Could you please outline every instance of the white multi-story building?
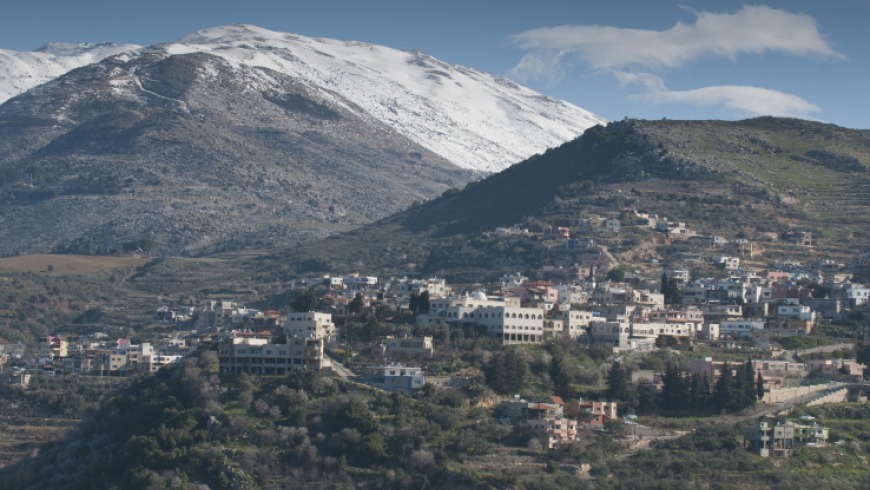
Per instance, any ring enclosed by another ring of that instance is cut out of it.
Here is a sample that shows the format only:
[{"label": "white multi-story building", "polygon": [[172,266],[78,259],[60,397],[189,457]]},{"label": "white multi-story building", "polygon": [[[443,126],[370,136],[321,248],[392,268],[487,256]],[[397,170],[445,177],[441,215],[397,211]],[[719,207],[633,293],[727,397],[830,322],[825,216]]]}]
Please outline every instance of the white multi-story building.
[{"label": "white multi-story building", "polygon": [[723,320],[735,320],[743,317],[743,309],[741,305],[737,304],[715,304],[699,306],[699,308],[703,313],[703,319],[707,322],[717,322]]},{"label": "white multi-story building", "polygon": [[289,313],[285,321],[284,328],[285,335],[289,337],[325,339],[328,343],[336,334],[337,330],[332,320],[332,315],[328,313],[309,312],[302,313]]},{"label": "white multi-story building", "polygon": [[687,326],[690,331],[694,332],[699,330],[704,321],[704,312],[698,308],[691,306],[680,309],[671,308],[667,309],[654,310],[649,313],[649,322],[663,323],[669,325],[680,325]]},{"label": "white multi-story building", "polygon": [[485,294],[479,292],[458,298],[438,298],[430,299],[430,312],[426,315],[417,315],[417,325],[440,325],[453,322],[481,324],[486,328],[488,334],[500,338],[505,344],[526,343],[541,343],[543,339],[544,316],[545,310],[540,307],[521,307],[519,297],[499,298],[488,298]]},{"label": "white multi-story building", "polygon": [[476,309],[462,318],[461,322],[475,323],[484,325],[490,335],[500,338],[504,344],[533,343],[543,343],[544,309],[537,307],[526,307],[488,306]]},{"label": "white multi-story building", "polygon": [[675,280],[679,285],[683,285],[689,282],[690,278],[689,270],[679,269],[664,269],[663,273],[666,278]]},{"label": "white multi-story building", "polygon": [[779,305],[777,308],[777,316],[780,318],[791,317],[803,321],[807,321],[814,322],[816,318],[816,313],[809,306],[799,305]]},{"label": "white multi-story building", "polygon": [[870,289],[856,284],[850,284],[845,288],[843,290],[843,297],[846,301],[846,304],[852,307],[864,305],[870,302]]}]

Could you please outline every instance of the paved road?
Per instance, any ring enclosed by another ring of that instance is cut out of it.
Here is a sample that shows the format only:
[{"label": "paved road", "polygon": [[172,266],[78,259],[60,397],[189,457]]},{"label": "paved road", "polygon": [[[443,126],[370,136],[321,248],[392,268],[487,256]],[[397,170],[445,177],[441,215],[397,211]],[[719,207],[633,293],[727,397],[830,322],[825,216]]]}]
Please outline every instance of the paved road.
[{"label": "paved road", "polygon": [[324,356],[328,359],[332,365],[333,371],[340,377],[344,379],[354,378],[355,380],[358,376],[347,368],[337,360],[325,353],[324,352]]}]

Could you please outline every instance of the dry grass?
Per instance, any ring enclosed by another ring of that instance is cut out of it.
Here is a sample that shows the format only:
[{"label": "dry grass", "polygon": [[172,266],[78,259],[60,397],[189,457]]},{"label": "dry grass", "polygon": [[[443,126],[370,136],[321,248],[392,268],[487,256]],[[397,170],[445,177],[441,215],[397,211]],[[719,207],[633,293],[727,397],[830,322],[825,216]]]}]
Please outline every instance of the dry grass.
[{"label": "dry grass", "polygon": [[95,256],[42,254],[12,257],[0,259],[0,273],[33,272],[42,272],[49,273],[49,266],[51,266],[51,274],[64,275],[71,275],[76,274],[88,276],[115,269],[127,269],[141,266],[148,262],[149,258],[130,256]]}]

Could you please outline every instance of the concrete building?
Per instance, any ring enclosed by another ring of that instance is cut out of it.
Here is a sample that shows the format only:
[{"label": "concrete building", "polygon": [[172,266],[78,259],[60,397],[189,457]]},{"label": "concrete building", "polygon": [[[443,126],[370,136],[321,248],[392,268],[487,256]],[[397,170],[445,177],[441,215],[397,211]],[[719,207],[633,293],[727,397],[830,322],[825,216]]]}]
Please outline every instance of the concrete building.
[{"label": "concrete building", "polygon": [[764,331],[766,322],[758,320],[742,320],[727,320],[720,323],[720,335],[723,337],[731,336],[737,338],[747,338],[752,337],[755,333]]},{"label": "concrete building", "polygon": [[388,391],[410,391],[422,388],[427,383],[420,367],[407,366],[400,363],[391,363],[386,365],[368,367],[366,371],[366,380],[369,385]]},{"label": "concrete building", "polygon": [[772,425],[765,421],[760,421],[744,432],[744,447],[753,452],[763,457],[777,456],[784,457],[792,456],[795,443],[794,427],[786,424],[780,424]]},{"label": "concrete building", "polygon": [[433,357],[434,353],[433,337],[429,336],[420,337],[388,338],[385,345],[385,353],[391,355],[429,358]]},{"label": "concrete building", "polygon": [[417,315],[417,325],[440,325],[448,323],[472,323],[484,326],[488,334],[501,339],[504,344],[535,343],[543,343],[544,315],[545,311],[539,307],[521,307],[519,297],[493,299],[480,292],[459,298],[430,299],[430,312],[426,315]]},{"label": "concrete building", "polygon": [[285,334],[289,339],[290,337],[324,339],[328,342],[336,336],[337,330],[332,320],[332,315],[328,313],[309,312],[303,313],[289,313],[284,324],[284,330]]},{"label": "concrete building", "polygon": [[605,402],[580,400],[578,401],[567,402],[564,407],[564,416],[575,419],[583,426],[590,428],[603,428],[606,421],[612,421],[617,419],[617,402]]},{"label": "concrete building", "polygon": [[221,374],[239,374],[243,373],[273,375],[283,375],[294,369],[311,369],[319,371],[331,369],[331,363],[324,355],[324,338],[314,338],[288,337],[286,344],[272,344],[268,339],[245,337],[234,337],[220,343],[218,349]]},{"label": "concrete building", "polygon": [[560,446],[569,444],[577,440],[578,428],[578,422],[573,419],[557,416],[557,417],[538,419],[531,419],[526,422],[530,429],[545,435],[548,449],[554,449]]}]

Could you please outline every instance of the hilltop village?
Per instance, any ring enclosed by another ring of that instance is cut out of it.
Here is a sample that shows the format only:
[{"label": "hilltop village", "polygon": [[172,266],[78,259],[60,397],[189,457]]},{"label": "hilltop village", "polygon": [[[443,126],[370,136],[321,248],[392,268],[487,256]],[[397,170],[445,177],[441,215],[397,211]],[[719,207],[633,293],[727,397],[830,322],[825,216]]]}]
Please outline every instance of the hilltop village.
[{"label": "hilltop village", "polygon": [[[505,274],[496,282],[457,286],[443,278],[379,277],[360,274],[299,277],[286,284],[293,300],[283,308],[259,310],[228,299],[210,299],[184,305],[163,304],[156,309],[151,337],[113,338],[105,332],[76,338],[60,335],[46,337],[35,355],[27,355],[23,344],[0,344],[6,382],[25,387],[34,376],[87,375],[106,377],[127,376],[182,362],[188,352],[216,351],[221,375],[285,375],[296,369],[315,370],[388,392],[476,392],[476,399],[497,403],[494,415],[506,423],[517,423],[546,449],[573,443],[587,430],[603,430],[617,423],[633,428],[633,435],[656,432],[637,423],[635,413],[736,411],[755,405],[785,407],[797,404],[848,400],[867,369],[855,348],[858,332],[840,342],[816,342],[818,329],[847,324],[870,300],[870,287],[854,282],[847,265],[824,259],[808,263],[784,261],[757,268],[760,247],[746,240],[698,235],[684,224],[634,213],[633,223],[695,245],[701,252],[682,252],[647,276],[623,269],[601,239],[583,238],[568,228],[549,228],[536,232],[499,228],[492,235],[504,237],[528,236],[554,247],[579,253],[580,261],[569,270],[553,267],[528,274]],[[746,429],[744,446],[760,455],[789,455],[795,444],[825,444],[828,428],[791,421],[779,426],[763,421]],[[563,349],[585,351],[598,364],[550,368],[544,384],[529,382],[538,355],[552,357]],[[617,234],[628,219],[624,216],[584,221],[583,226],[597,228],[602,236]],[[794,234],[797,246],[812,247],[809,234]],[[860,254],[852,268],[866,263],[870,255]]]}]

